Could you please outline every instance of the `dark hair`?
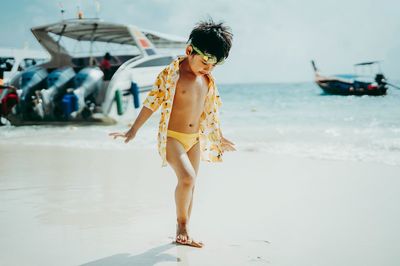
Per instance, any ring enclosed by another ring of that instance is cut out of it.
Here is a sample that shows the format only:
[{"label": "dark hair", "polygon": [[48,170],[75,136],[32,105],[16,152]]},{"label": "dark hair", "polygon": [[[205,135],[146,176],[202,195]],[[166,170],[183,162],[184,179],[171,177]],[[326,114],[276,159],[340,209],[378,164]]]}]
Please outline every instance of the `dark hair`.
[{"label": "dark hair", "polygon": [[227,58],[232,45],[232,39],[233,35],[230,28],[224,25],[223,22],[216,23],[210,18],[205,21],[202,21],[197,24],[190,34],[188,42],[192,44],[202,51],[210,54],[216,56],[218,61]]},{"label": "dark hair", "polygon": [[104,54],[104,59],[109,60],[111,60],[111,54],[108,52],[106,52],[105,56]]}]

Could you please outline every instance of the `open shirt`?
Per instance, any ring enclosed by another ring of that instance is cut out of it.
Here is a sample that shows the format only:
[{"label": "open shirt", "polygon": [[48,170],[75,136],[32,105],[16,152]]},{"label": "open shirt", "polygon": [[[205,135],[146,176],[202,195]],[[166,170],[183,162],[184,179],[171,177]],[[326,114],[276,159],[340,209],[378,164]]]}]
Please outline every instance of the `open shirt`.
[{"label": "open shirt", "polygon": [[[173,61],[162,71],[158,75],[152,89],[148,94],[142,105],[150,109],[154,112],[161,106],[161,115],[159,124],[158,141],[158,151],[161,157],[163,167],[167,165],[166,154],[167,135],[168,125],[171,113],[177,82],[179,78],[179,64],[187,57],[179,57]],[[221,134],[220,130],[219,109],[222,103],[213,77],[209,73],[208,78],[209,78],[208,91],[205,102],[204,109],[200,117],[199,137],[201,156],[202,161],[214,162],[218,162],[222,161]]]}]

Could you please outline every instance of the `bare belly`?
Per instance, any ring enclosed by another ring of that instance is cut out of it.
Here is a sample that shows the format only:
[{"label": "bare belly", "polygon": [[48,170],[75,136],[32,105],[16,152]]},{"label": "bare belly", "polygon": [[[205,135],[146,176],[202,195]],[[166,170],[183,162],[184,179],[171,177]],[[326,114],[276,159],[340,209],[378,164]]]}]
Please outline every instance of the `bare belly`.
[{"label": "bare belly", "polygon": [[199,125],[200,117],[201,113],[186,110],[187,108],[180,110],[176,108],[173,107],[168,126],[168,129],[176,131],[183,133],[197,133],[199,130]]}]

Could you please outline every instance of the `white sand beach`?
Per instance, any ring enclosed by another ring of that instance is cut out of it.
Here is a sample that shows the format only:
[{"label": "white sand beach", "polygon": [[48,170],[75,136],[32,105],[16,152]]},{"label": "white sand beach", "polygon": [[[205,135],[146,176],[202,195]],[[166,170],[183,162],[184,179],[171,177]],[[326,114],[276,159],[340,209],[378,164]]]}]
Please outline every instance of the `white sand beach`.
[{"label": "white sand beach", "polygon": [[10,266],[39,265],[97,265],[265,265],[363,265],[400,265],[400,232],[398,226],[400,222],[400,167],[381,164],[311,159],[239,151],[225,155],[225,162],[218,164],[202,163],[197,183],[191,226],[191,235],[205,243],[205,248],[199,249],[172,244],[175,227],[175,210],[173,193],[176,180],[171,168],[160,168],[160,160],[155,149],[120,150],[49,147],[30,145],[2,145],[0,147],[0,265]]}]

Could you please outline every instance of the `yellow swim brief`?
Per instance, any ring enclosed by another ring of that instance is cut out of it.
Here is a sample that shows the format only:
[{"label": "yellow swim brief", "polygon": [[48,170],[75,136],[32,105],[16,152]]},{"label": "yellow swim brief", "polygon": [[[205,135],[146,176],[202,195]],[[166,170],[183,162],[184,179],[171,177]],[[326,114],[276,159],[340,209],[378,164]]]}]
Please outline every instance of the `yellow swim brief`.
[{"label": "yellow swim brief", "polygon": [[183,133],[171,130],[168,130],[167,133],[167,137],[170,137],[175,139],[179,141],[183,146],[186,152],[190,150],[199,140],[199,133],[187,134],[189,133]]}]

